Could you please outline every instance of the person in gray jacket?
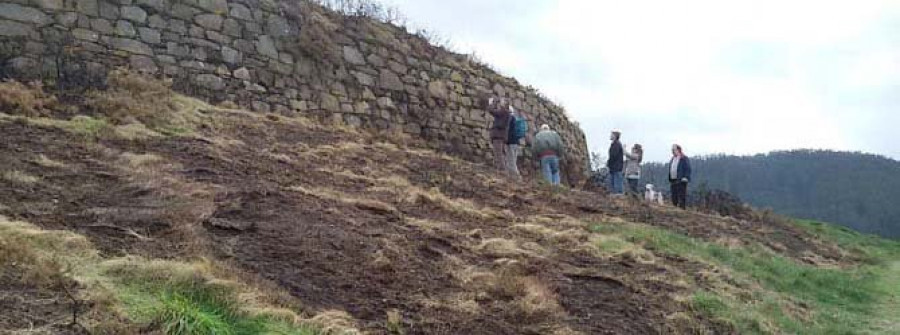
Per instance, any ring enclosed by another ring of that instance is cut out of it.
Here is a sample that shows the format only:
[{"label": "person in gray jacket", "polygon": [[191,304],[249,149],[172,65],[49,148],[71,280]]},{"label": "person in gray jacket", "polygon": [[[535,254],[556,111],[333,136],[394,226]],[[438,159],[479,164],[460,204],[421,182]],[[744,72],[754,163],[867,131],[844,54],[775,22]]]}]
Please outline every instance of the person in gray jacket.
[{"label": "person in gray jacket", "polygon": [[543,124],[539,133],[535,135],[533,142],[533,151],[535,155],[540,161],[544,177],[550,184],[555,186],[560,185],[560,158],[564,148],[562,139],[559,134],[551,129],[549,125]]},{"label": "person in gray jacket", "polygon": [[639,198],[640,192],[639,187],[639,183],[641,176],[641,166],[643,154],[643,150],[641,144],[634,144],[630,153],[626,152],[625,155],[626,159],[625,166],[625,177],[627,181],[628,189],[628,193]]}]

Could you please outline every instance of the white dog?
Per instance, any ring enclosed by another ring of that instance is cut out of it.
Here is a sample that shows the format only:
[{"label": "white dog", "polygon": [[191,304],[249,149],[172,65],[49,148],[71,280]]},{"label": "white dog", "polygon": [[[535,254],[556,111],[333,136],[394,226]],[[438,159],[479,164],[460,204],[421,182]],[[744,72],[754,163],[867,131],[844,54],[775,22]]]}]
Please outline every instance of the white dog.
[{"label": "white dog", "polygon": [[652,184],[648,184],[644,187],[646,187],[645,198],[645,200],[652,203],[652,202],[656,202],[661,205],[664,205],[664,202],[662,193],[654,190],[654,185]]}]

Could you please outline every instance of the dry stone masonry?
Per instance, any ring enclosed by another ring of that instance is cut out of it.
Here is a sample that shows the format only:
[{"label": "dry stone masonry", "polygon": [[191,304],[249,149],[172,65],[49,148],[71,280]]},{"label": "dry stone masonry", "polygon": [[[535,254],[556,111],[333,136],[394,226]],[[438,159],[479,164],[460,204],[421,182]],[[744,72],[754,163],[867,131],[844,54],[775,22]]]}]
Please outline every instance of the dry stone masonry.
[{"label": "dry stone masonry", "polygon": [[347,17],[298,0],[0,0],[0,76],[22,79],[40,79],[74,87],[101,83],[107,72],[119,66],[174,79],[176,90],[214,102],[230,101],[255,111],[329,118],[356,127],[399,131],[427,139],[434,147],[473,160],[482,160],[491,154],[488,130],[492,117],[483,109],[486,96],[498,95],[510,98],[514,106],[536,119],[535,126],[545,122],[558,129],[569,147],[565,172],[573,183],[583,178],[589,162],[584,133],[566,117],[563,110],[533,90],[463,56],[432,46],[426,41],[399,28],[368,19]]}]

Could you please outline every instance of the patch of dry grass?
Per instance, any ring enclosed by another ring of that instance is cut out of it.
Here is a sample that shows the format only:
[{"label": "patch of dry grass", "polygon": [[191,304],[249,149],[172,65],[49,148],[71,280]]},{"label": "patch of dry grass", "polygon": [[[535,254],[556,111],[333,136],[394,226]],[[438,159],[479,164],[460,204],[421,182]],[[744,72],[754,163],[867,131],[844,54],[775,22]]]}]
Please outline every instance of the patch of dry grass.
[{"label": "patch of dry grass", "polygon": [[7,181],[16,185],[20,185],[25,186],[34,184],[38,183],[41,179],[37,177],[18,170],[13,170],[11,171],[5,171],[2,175],[3,179]]},{"label": "patch of dry grass", "polygon": [[399,210],[395,207],[389,204],[376,200],[357,197],[349,194],[329,189],[321,188],[307,188],[300,186],[288,187],[288,190],[315,197],[322,199],[338,202],[354,206],[361,209],[385,213],[400,214]]},{"label": "patch of dry grass", "polygon": [[41,82],[33,82],[28,84],[24,84],[17,81],[3,80],[0,84],[0,110],[16,115],[20,115],[28,117],[44,116],[57,106],[58,102],[55,96],[46,93]]},{"label": "patch of dry grass", "polygon": [[41,153],[38,157],[32,160],[37,165],[47,168],[61,169],[67,166],[63,163],[49,158],[45,155]]}]

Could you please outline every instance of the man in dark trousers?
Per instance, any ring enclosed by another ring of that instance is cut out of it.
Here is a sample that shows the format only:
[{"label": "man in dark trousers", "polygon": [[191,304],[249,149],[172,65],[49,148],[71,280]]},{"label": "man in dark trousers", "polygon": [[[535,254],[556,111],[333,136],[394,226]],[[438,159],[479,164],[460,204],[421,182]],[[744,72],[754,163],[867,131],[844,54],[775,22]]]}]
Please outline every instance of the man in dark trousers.
[{"label": "man in dark trousers", "polygon": [[669,165],[669,179],[671,187],[671,197],[674,206],[685,209],[687,200],[687,190],[691,177],[692,172],[689,158],[685,156],[680,145],[676,144],[672,148],[673,156]]},{"label": "man in dark trousers", "polygon": [[613,129],[610,140],[612,141],[609,151],[609,156],[607,164],[610,176],[609,180],[610,184],[610,191],[612,194],[619,195],[624,194],[624,176],[623,172],[624,168],[624,148],[620,141],[621,132]]},{"label": "man in dark trousers", "polygon": [[487,109],[494,118],[490,132],[490,136],[494,154],[494,165],[497,170],[507,173],[508,149],[509,130],[512,123],[512,117],[508,100],[496,97],[488,99]]}]

